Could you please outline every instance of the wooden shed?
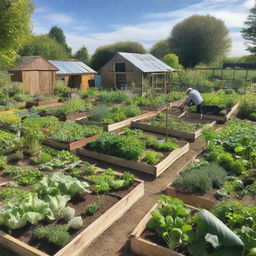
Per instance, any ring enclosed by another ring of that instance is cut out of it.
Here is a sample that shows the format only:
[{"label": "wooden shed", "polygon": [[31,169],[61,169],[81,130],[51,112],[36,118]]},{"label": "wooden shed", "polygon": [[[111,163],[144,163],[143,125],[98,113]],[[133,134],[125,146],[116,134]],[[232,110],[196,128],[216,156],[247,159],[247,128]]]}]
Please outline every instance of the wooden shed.
[{"label": "wooden shed", "polygon": [[142,87],[146,81],[152,88],[158,87],[160,83],[162,87],[166,86],[168,78],[167,74],[175,70],[154,56],[150,54],[137,54],[133,53],[117,52],[111,60],[106,63],[100,70],[100,73],[102,81],[102,86],[109,89],[115,87],[119,89],[126,86],[131,87],[134,85]]},{"label": "wooden shed", "polygon": [[92,83],[94,79],[94,76],[97,72],[92,69],[88,66],[82,62],[76,61],[49,61],[50,63],[60,70],[56,73],[57,79],[62,80],[63,80],[66,85],[72,88],[76,88],[79,89],[83,91],[89,88]]},{"label": "wooden shed", "polygon": [[9,73],[11,73],[11,80],[15,82],[19,82],[23,83],[25,89],[28,93],[32,95],[45,94],[53,94],[54,90],[55,72],[59,70],[54,66],[47,60],[40,56],[29,56],[20,58],[20,64],[13,68],[9,69]]}]

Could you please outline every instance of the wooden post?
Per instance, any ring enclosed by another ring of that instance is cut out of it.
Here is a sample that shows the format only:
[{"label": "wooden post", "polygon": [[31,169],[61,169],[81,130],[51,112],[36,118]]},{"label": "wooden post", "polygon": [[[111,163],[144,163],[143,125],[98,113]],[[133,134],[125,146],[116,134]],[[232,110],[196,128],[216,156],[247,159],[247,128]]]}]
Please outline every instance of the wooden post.
[{"label": "wooden post", "polygon": [[143,74],[142,72],[141,81],[141,96],[143,96]]}]

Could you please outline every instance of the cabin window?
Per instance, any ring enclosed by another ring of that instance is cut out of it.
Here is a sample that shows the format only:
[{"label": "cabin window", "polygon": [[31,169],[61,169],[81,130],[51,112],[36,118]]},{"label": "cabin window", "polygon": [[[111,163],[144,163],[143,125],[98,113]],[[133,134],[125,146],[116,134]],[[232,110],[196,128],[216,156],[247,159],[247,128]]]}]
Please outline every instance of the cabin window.
[{"label": "cabin window", "polygon": [[118,72],[125,72],[125,63],[115,63],[115,71]]}]

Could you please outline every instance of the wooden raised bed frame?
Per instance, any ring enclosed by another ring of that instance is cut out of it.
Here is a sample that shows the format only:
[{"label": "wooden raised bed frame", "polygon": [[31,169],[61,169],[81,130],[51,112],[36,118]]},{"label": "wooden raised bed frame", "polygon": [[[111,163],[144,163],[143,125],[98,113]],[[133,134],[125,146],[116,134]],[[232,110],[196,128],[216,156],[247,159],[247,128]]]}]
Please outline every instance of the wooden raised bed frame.
[{"label": "wooden raised bed frame", "polygon": [[[132,128],[136,128],[141,129],[145,131],[152,132],[160,134],[167,135],[171,136],[188,140],[193,141],[195,140],[202,135],[202,132],[203,128],[196,130],[198,131],[193,132],[189,132],[181,131],[176,129],[160,127],[154,126],[150,124],[143,123],[138,121],[132,121],[131,126]],[[212,121],[214,122],[209,123],[210,127],[213,127],[216,123],[216,121]]]},{"label": "wooden raised bed frame", "polygon": [[58,103],[59,100],[57,99],[53,99],[49,100],[41,101],[33,100],[35,101],[30,101],[26,102],[26,107],[29,108],[35,106],[42,106],[52,104]]},{"label": "wooden raised bed frame", "polygon": [[78,148],[80,148],[84,146],[90,141],[95,139],[102,134],[98,134],[96,135],[82,139],[77,141],[69,142],[60,142],[49,139],[43,141],[43,143],[44,145],[59,149],[63,149],[67,150],[72,151]]},{"label": "wooden raised bed frame", "polygon": [[172,102],[171,104],[170,102],[168,107],[166,106],[167,104],[164,105],[159,107],[149,106],[139,106],[140,109],[147,111],[156,111],[160,112],[166,110],[167,108],[171,108],[172,106]]},{"label": "wooden raised bed frame", "polygon": [[[240,103],[239,101],[238,103],[234,105],[228,113],[224,116],[211,115],[203,114],[203,118],[214,120],[220,123],[224,123],[231,118],[232,115],[235,114],[239,107]],[[192,112],[190,113],[191,117],[196,116],[194,117],[199,117],[202,115],[197,113]]]},{"label": "wooden raised bed frame", "polygon": [[[124,197],[104,213],[79,234],[71,241],[67,245],[57,252],[54,256],[78,256],[100,235],[106,230],[128,210],[144,195],[144,182],[136,179],[137,182],[139,182],[137,186]],[[1,231],[0,232],[0,245],[17,253],[21,256],[49,256],[49,255],[24,243],[13,237]]]},{"label": "wooden raised bed frame", "polygon": [[189,143],[186,143],[185,145],[171,152],[167,155],[165,159],[164,159],[156,165],[154,166],[146,163],[129,160],[114,156],[105,154],[98,153],[93,151],[87,150],[83,148],[78,149],[78,153],[81,155],[99,160],[120,166],[143,172],[154,176],[157,177],[161,174],[174,162],[187,152],[188,152],[189,148]]},{"label": "wooden raised bed frame", "polygon": [[119,122],[107,125],[103,124],[98,122],[88,121],[83,122],[84,125],[96,125],[101,126],[103,127],[105,131],[113,131],[121,129],[125,127],[127,127],[131,125],[132,121],[142,120],[143,119],[155,116],[157,113],[156,111],[152,111],[133,117],[129,118]]},{"label": "wooden raised bed frame", "polygon": [[[131,251],[141,256],[185,256],[182,254],[164,247],[150,241],[144,239],[140,237],[146,228],[148,222],[151,218],[151,212],[157,208],[157,204],[155,204],[139,223],[133,231],[131,235],[130,241]],[[186,206],[189,208],[199,210],[189,205]]]},{"label": "wooden raised bed frame", "polygon": [[207,198],[207,197],[199,195],[183,193],[178,191],[173,187],[170,185],[169,185],[166,190],[166,194],[172,197],[175,197],[183,201],[187,204],[197,207],[208,209],[208,210],[215,206],[218,202],[217,200],[212,200]]}]

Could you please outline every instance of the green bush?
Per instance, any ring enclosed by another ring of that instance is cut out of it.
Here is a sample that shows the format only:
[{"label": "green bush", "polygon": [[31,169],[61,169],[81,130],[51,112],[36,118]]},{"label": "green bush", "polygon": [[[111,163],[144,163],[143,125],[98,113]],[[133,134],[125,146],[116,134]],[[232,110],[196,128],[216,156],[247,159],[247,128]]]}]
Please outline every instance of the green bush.
[{"label": "green bush", "polygon": [[206,192],[214,187],[218,188],[222,186],[227,175],[226,171],[222,168],[216,163],[211,163],[205,164],[201,166],[200,165],[196,165],[186,170],[179,175],[174,182],[174,186],[181,187],[185,191],[190,193],[195,192]]},{"label": "green bush", "polygon": [[247,118],[250,117],[251,114],[256,112],[256,96],[251,94],[247,94],[241,99],[238,112],[239,117],[243,118]]},{"label": "green bush", "polygon": [[132,95],[126,92],[122,91],[103,91],[99,93],[98,97],[100,101],[110,103],[120,103],[128,101],[132,98]]}]

